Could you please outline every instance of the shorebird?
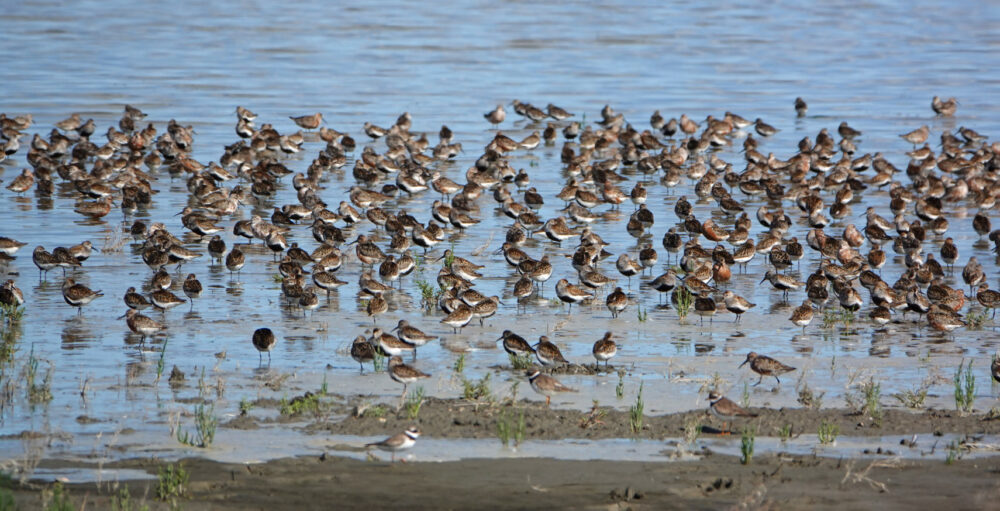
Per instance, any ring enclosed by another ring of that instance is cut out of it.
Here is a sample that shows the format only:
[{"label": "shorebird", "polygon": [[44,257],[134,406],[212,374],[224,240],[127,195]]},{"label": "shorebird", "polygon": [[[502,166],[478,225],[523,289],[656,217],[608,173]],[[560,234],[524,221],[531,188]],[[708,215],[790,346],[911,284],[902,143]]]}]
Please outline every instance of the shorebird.
[{"label": "shorebird", "polygon": [[752,351],[747,354],[746,359],[741,363],[739,367],[749,363],[752,371],[760,375],[760,379],[755,386],[760,384],[764,376],[774,376],[780,385],[779,375],[795,370],[795,368],[781,363],[771,357],[760,355]]},{"label": "shorebird", "polygon": [[358,335],[352,343],[350,350],[350,355],[360,366],[360,371],[363,375],[364,363],[367,362],[373,362],[376,354],[376,347],[362,335]]},{"label": "shorebird", "polygon": [[484,118],[487,120],[495,127],[502,123],[506,118],[506,112],[502,104],[498,104],[494,109],[484,114]]},{"label": "shorebird", "polygon": [[557,345],[549,341],[548,337],[543,335],[539,339],[538,343],[534,347],[535,351],[535,355],[539,362],[544,366],[552,365],[557,363],[564,364],[570,363],[563,356]]},{"label": "shorebird", "polygon": [[598,362],[605,361],[605,367],[607,367],[610,359],[614,357],[617,353],[618,346],[612,339],[612,334],[610,331],[605,333],[603,337],[594,343],[592,351],[593,355]]},{"label": "shorebird", "polygon": [[161,330],[165,329],[165,325],[139,313],[137,309],[129,309],[124,316],[119,317],[119,319],[125,318],[128,326],[131,331],[141,336],[141,342],[144,342],[145,338],[152,335]]},{"label": "shorebird", "polygon": [[769,281],[774,288],[783,291],[783,300],[787,300],[788,292],[797,290],[805,284],[791,277],[783,274],[779,274],[770,269],[769,269],[760,282]]},{"label": "shorebird", "polygon": [[501,337],[496,340],[498,342],[503,340],[503,348],[509,355],[516,356],[528,356],[533,355],[535,350],[532,347],[523,337],[509,330],[503,330]]},{"label": "shorebird", "polygon": [[182,289],[184,293],[189,299],[191,303],[191,311],[193,309],[194,300],[202,295],[203,286],[193,273],[188,275],[182,285]]},{"label": "shorebird", "polygon": [[701,322],[702,326],[704,317],[710,317],[710,325],[713,320],[717,309],[715,300],[706,292],[702,292],[694,300],[694,312],[701,317]]},{"label": "shorebird", "polygon": [[564,278],[558,281],[556,287],[556,292],[559,299],[563,302],[569,304],[569,312],[571,315],[572,305],[575,303],[579,303],[591,298],[593,298],[593,294],[587,292],[575,285],[571,284]]},{"label": "shorebird", "polygon": [[165,312],[166,310],[177,306],[187,301],[180,298],[170,291],[166,289],[160,289],[150,293],[150,299],[154,306]]},{"label": "shorebird", "polygon": [[318,128],[323,119],[322,113],[318,112],[314,114],[299,116],[290,116],[289,118],[298,126],[307,130],[312,130]]},{"label": "shorebird", "polygon": [[410,449],[415,445],[416,440],[421,434],[419,430],[415,427],[411,427],[401,433],[397,434],[378,442],[366,444],[366,449],[373,447],[380,450],[390,452],[392,462],[395,461],[394,457],[397,452]]},{"label": "shorebird", "polygon": [[551,396],[557,393],[566,392],[576,392],[576,390],[564,385],[554,378],[548,375],[544,374],[537,370],[525,372],[528,378],[532,389],[546,397],[546,407],[550,407]]},{"label": "shorebird", "polygon": [[39,268],[40,272],[39,275],[41,280],[43,273],[47,275],[48,271],[60,265],[60,263],[53,254],[45,250],[44,247],[39,245],[34,248],[32,255],[32,259],[35,265]]},{"label": "shorebird", "polygon": [[66,278],[62,286],[62,294],[66,303],[70,305],[78,308],[78,314],[82,314],[82,307],[88,304],[104,294],[99,290],[95,291],[82,284],[78,284],[71,278]]},{"label": "shorebird", "polygon": [[24,304],[24,297],[22,291],[17,287],[12,279],[8,279],[0,288],[0,303],[13,307],[18,307]]},{"label": "shorebird", "polygon": [[794,102],[794,107],[798,118],[799,117],[804,117],[808,109],[808,105],[801,97],[797,97]]},{"label": "shorebird", "polygon": [[[709,411],[715,416],[724,421],[724,428],[726,425],[726,421],[731,421],[736,418],[741,417],[757,417],[757,414],[745,410],[729,399],[715,391],[711,391],[708,397],[710,404]],[[726,433],[730,428],[725,427]]]},{"label": "shorebird", "polygon": [[268,328],[265,327],[255,330],[252,336],[252,343],[259,353],[259,364],[262,364],[262,356],[263,352],[268,352],[269,366],[271,361],[271,350],[276,342],[275,334]]},{"label": "shorebird", "polygon": [[404,385],[401,397],[400,405],[405,397],[408,384],[413,383],[421,379],[428,378],[432,375],[423,372],[402,362],[402,358],[398,356],[392,356],[389,361],[389,371],[391,379]]},{"label": "shorebird", "polygon": [[756,304],[751,303],[747,300],[731,291],[725,291],[724,296],[725,306],[728,311],[733,313],[737,316],[734,322],[739,322],[742,314],[749,310],[751,308],[755,307]]},{"label": "shorebird", "polygon": [[[431,341],[439,339],[438,337],[428,335],[417,328],[409,324],[407,320],[399,320],[398,325],[391,330],[396,332],[401,340],[414,346],[419,347],[424,345]],[[414,358],[416,358],[416,350],[413,350]]]},{"label": "shorebird", "polygon": [[607,296],[606,301],[606,305],[612,315],[612,318],[617,318],[621,312],[625,310],[628,304],[628,298],[627,296],[620,287],[616,287],[614,291]]},{"label": "shorebird", "polygon": [[453,334],[457,334],[459,329],[463,328],[470,322],[473,317],[473,310],[469,306],[463,303],[453,310],[444,318],[439,322],[453,327]]},{"label": "shorebird", "polygon": [[378,347],[381,351],[390,356],[401,356],[406,353],[413,353],[415,357],[416,346],[384,331],[379,328],[374,328],[371,340],[372,345]]},{"label": "shorebird", "polygon": [[794,310],[789,320],[793,322],[796,326],[801,326],[804,333],[806,328],[812,321],[814,314],[810,299],[806,299],[802,304]]}]

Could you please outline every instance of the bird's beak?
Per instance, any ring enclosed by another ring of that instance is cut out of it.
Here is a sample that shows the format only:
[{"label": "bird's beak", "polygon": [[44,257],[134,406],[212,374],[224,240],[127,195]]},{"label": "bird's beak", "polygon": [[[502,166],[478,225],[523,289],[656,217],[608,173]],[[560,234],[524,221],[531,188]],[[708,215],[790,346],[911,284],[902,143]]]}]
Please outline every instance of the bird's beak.
[{"label": "bird's beak", "polygon": [[767,277],[766,276],[759,282],[762,283],[766,280],[767,280]]},{"label": "bird's beak", "polygon": [[750,359],[746,359],[745,361],[738,366],[738,368],[742,368],[749,360]]},{"label": "bird's beak", "polygon": [[119,320],[125,318],[127,316],[128,312],[126,310],[126,313],[122,315],[115,319]]},{"label": "bird's beak", "polygon": [[397,331],[399,328],[399,326],[397,326],[393,328],[389,331]]}]

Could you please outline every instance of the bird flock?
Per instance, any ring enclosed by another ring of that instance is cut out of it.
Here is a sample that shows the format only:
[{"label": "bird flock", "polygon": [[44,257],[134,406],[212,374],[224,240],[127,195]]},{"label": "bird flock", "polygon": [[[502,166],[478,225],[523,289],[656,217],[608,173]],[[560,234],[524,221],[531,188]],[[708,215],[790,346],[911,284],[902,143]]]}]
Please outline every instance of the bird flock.
[{"label": "bird flock", "polygon": [[[5,187],[11,194],[70,197],[77,214],[100,223],[118,206],[134,249],[134,263],[148,266],[149,281],[134,283],[122,297],[126,327],[144,341],[184,322],[167,317],[167,310],[202,298],[204,288],[194,272],[178,277],[201,258],[222,266],[237,280],[248,265],[276,265],[285,306],[311,315],[356,273],[358,298],[373,327],[356,336],[348,353],[360,366],[386,356],[389,377],[405,386],[430,375],[403,361],[426,345],[504,312],[554,314],[545,284],[555,276],[554,294],[568,315],[594,312],[602,294],[613,324],[644,293],[668,294],[674,309],[687,308],[711,324],[718,313],[753,314],[754,304],[727,287],[735,274],[754,273],[786,302],[800,303],[785,320],[805,330],[819,311],[838,307],[853,314],[862,310],[877,328],[892,322],[914,322],[945,334],[968,324],[964,316],[974,305],[996,312],[1000,299],[982,265],[947,236],[954,208],[975,208],[972,229],[1000,249],[1000,230],[993,230],[990,217],[999,193],[1000,144],[966,126],[933,134],[927,124],[898,136],[910,146],[905,169],[890,163],[891,148],[866,149],[862,132],[845,122],[801,139],[795,148],[764,148],[780,128],[730,112],[698,122],[684,114],[668,119],[656,111],[647,119],[630,119],[606,105],[593,122],[550,103],[544,109],[516,100],[483,113],[490,139],[480,149],[442,125],[436,133],[414,129],[411,114],[403,113],[387,128],[366,121],[357,136],[327,126],[322,113],[289,117],[299,130],[283,133],[245,107],[236,107],[234,141],[223,147],[216,162],[195,159],[196,131],[173,120],[157,127],[138,107],[126,106],[117,124],[100,133],[95,121],[75,114],[25,141],[34,125],[32,115],[0,116],[0,162],[28,164]],[[75,281],[96,248],[86,241],[66,247],[34,246],[31,257],[43,280],[56,268],[63,271],[62,296],[79,313],[105,294]],[[532,388],[547,397],[570,390],[545,371],[569,362],[546,335],[532,345],[510,327],[497,340],[510,355],[535,357],[541,366],[527,373]],[[165,180],[184,180],[189,201],[173,218],[138,218],[135,213],[150,210]],[[436,316],[416,315],[387,331],[378,325],[407,281],[414,300]],[[490,214],[508,224],[490,259],[466,237]],[[559,168],[516,168],[524,156],[541,147],[559,148]],[[776,377],[794,368],[752,351],[743,362],[759,375]],[[504,294],[487,296],[475,282],[504,264],[508,265]],[[261,362],[279,344],[271,328],[261,327],[251,338]],[[610,331],[593,344],[592,356],[606,366],[619,350]],[[0,286],[0,303],[31,309],[14,279]],[[730,418],[745,412],[713,391],[712,410]],[[0,236],[0,257],[6,265],[26,243]],[[956,116],[957,100],[934,97],[931,108],[936,116]],[[413,444],[416,429],[376,445],[393,451]],[[605,242],[599,234],[623,231],[636,240],[635,248]],[[647,202],[649,188],[662,187],[680,197],[659,203]],[[880,197],[860,217],[850,209],[867,193]],[[541,193],[532,181],[561,183],[558,193]],[[277,197],[291,184],[295,202],[277,205]],[[412,277],[434,266],[435,284]],[[738,147],[739,160],[724,161],[721,149]],[[505,133],[509,106],[521,121]],[[795,98],[795,115],[808,116],[806,101]],[[656,216],[668,227],[655,233]],[[695,207],[711,211],[698,219]],[[531,132],[515,140],[508,133]],[[620,211],[630,201],[633,212]]]}]

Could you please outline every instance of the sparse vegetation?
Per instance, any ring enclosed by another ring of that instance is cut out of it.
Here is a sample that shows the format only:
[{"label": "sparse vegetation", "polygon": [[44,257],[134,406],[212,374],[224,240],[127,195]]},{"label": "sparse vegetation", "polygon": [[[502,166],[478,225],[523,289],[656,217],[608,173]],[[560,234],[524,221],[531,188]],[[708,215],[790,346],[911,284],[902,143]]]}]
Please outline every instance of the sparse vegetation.
[{"label": "sparse vegetation", "polygon": [[972,330],[980,330],[985,322],[987,317],[984,310],[978,310],[970,311],[966,314],[965,318],[967,329]]},{"label": "sparse vegetation", "polygon": [[[128,486],[122,485],[115,494],[112,495],[111,500],[111,507],[112,511],[149,511],[149,506],[145,504],[137,506],[133,503]],[[0,511],[4,509],[0,506]]]},{"label": "sparse vegetation", "polygon": [[74,511],[75,508],[70,501],[69,495],[65,493],[62,483],[56,481],[50,489],[43,491],[43,502],[45,502],[45,511]]},{"label": "sparse vegetation", "polygon": [[952,465],[956,460],[961,458],[961,453],[959,441],[953,440],[949,442],[945,462],[946,465]]},{"label": "sparse vegetation", "polygon": [[249,412],[254,406],[253,402],[252,402],[245,398],[242,398],[239,404],[240,416],[246,416]]},{"label": "sparse vegetation", "polygon": [[954,385],[954,395],[957,410],[963,414],[972,412],[975,396],[975,376],[972,372],[972,361],[970,360],[963,370],[964,360],[963,360],[956,371],[953,379]]},{"label": "sparse vegetation", "polygon": [[376,350],[374,354],[373,361],[373,371],[377,373],[386,371],[387,366],[387,357],[382,354],[380,350]]},{"label": "sparse vegetation", "polygon": [[164,340],[161,350],[159,358],[157,364],[157,376],[156,381],[159,381],[165,369],[166,362],[165,361],[165,353],[168,342],[168,340]]},{"label": "sparse vegetation", "polygon": [[781,441],[784,442],[790,439],[791,437],[792,428],[791,424],[786,424],[778,430],[778,435]]},{"label": "sparse vegetation", "polygon": [[4,326],[10,326],[20,322],[23,317],[24,307],[0,303],[0,322],[2,322]]},{"label": "sparse vegetation", "polygon": [[362,415],[365,417],[380,418],[385,417],[388,412],[388,408],[380,404],[374,405],[365,409],[364,413]]},{"label": "sparse vegetation", "polygon": [[702,430],[702,426],[698,416],[691,416],[685,421],[684,428],[684,442],[691,445],[699,436]]},{"label": "sparse vegetation", "polygon": [[637,305],[637,318],[640,323],[644,322],[648,320],[648,311],[641,305]]},{"label": "sparse vegetation", "polygon": [[214,404],[206,408],[205,404],[199,404],[195,406],[195,434],[193,435],[178,428],[177,433],[177,438],[180,443],[187,445],[203,448],[207,448],[212,444],[218,424],[218,419],[214,413]]},{"label": "sparse vegetation", "polygon": [[815,394],[814,392],[804,379],[801,379],[797,385],[798,395],[798,403],[808,408],[816,410],[822,408],[822,398],[825,393]]},{"label": "sparse vegetation", "polygon": [[515,447],[519,446],[525,436],[526,426],[524,414],[524,410],[521,409],[516,421],[508,409],[501,411],[496,424],[496,429],[497,435],[504,447],[508,446],[512,439]]},{"label": "sparse vegetation", "polygon": [[53,397],[51,391],[51,382],[53,371],[51,363],[47,362],[48,368],[44,377],[41,383],[37,382],[40,360],[34,354],[33,345],[28,360],[25,365],[24,372],[24,379],[26,387],[28,402],[32,404],[48,403]]},{"label": "sparse vegetation", "polygon": [[857,414],[865,416],[871,419],[876,427],[880,427],[883,415],[880,402],[881,394],[881,384],[875,381],[874,378],[870,378],[860,384],[858,392],[845,394],[845,399],[847,403]]},{"label": "sparse vegetation", "polygon": [[509,353],[508,356],[513,369],[518,370],[524,370],[529,368],[533,365],[534,359],[530,354],[520,355],[515,355]]},{"label": "sparse vegetation", "polygon": [[751,405],[751,399],[748,382],[744,382],[741,398],[741,407],[745,408],[749,408]]},{"label": "sparse vegetation", "polygon": [[453,365],[453,370],[456,374],[460,375],[463,373],[465,365],[465,353],[461,353]]},{"label": "sparse vegetation", "polygon": [[625,371],[623,370],[618,370],[617,375],[618,373],[618,382],[616,386],[615,393],[616,391],[616,396],[619,400],[623,398],[625,385],[624,381]]},{"label": "sparse vegetation", "polygon": [[741,464],[746,465],[751,463],[753,458],[755,441],[756,429],[751,427],[744,427],[741,437],[741,458],[740,460]]},{"label": "sparse vegetation", "polygon": [[493,397],[490,384],[490,373],[486,373],[479,381],[472,381],[467,379],[463,379],[463,399],[475,402],[489,402],[493,401]]},{"label": "sparse vegetation", "polygon": [[629,408],[630,429],[633,433],[637,433],[642,430],[643,424],[643,418],[644,404],[642,395],[644,383],[640,383],[640,387],[636,397],[636,401],[634,405]]},{"label": "sparse vegetation", "polygon": [[830,445],[834,444],[840,431],[839,426],[833,423],[823,420],[819,427],[818,434],[819,442],[824,445]]},{"label": "sparse vegetation", "polygon": [[926,383],[915,389],[908,389],[892,395],[904,406],[911,409],[923,409],[924,405],[929,389]]},{"label": "sparse vegetation", "polygon": [[692,307],[694,300],[692,293],[684,286],[679,286],[677,294],[676,312],[681,320],[685,319]]},{"label": "sparse vegetation", "polygon": [[421,307],[426,310],[433,310],[443,291],[439,288],[437,288],[424,279],[418,279],[414,281],[421,294]]},{"label": "sparse vegetation", "polygon": [[156,489],[156,498],[162,501],[172,500],[176,497],[182,497],[186,495],[189,478],[189,474],[180,463],[160,467],[158,475],[158,481]]},{"label": "sparse vegetation", "polygon": [[322,410],[322,403],[320,398],[326,394],[321,391],[317,393],[307,392],[300,396],[296,396],[290,400],[282,399],[279,409],[280,413],[285,416],[296,416],[306,413],[319,414]]},{"label": "sparse vegetation", "polygon": [[408,419],[413,420],[417,419],[419,415],[420,409],[425,399],[425,389],[421,386],[419,386],[408,394],[405,405]]},{"label": "sparse vegetation", "polygon": [[848,327],[854,323],[855,319],[855,313],[849,310],[841,308],[840,309],[826,308],[823,313],[823,326],[825,329],[829,329],[839,323],[842,323],[844,327]]}]

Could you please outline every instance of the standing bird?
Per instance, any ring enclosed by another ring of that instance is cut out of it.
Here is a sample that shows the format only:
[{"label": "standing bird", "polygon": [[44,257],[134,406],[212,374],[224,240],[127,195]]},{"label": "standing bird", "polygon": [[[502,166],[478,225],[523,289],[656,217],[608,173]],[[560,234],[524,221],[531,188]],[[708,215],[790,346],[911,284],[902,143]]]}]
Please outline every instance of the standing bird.
[{"label": "standing bird", "polygon": [[271,350],[276,343],[276,339],[272,331],[267,327],[257,329],[253,334],[252,339],[253,346],[259,351],[259,363],[262,363],[262,356],[263,352],[268,352],[269,361],[268,366],[270,365],[271,359]]},{"label": "standing bird", "polygon": [[554,378],[548,375],[544,374],[537,370],[526,372],[529,379],[532,389],[546,397],[546,407],[550,406],[551,395],[562,392],[576,392],[576,390],[564,385]]},{"label": "standing bird", "polygon": [[747,300],[731,291],[725,291],[724,296],[725,306],[728,311],[734,313],[736,316],[735,322],[739,322],[742,314],[749,310],[751,308],[755,307],[756,304],[751,303]]},{"label": "standing bird", "polygon": [[[710,404],[710,412],[715,416],[725,421],[730,421],[738,417],[757,417],[757,414],[749,412],[740,407],[734,402],[715,391],[711,391],[708,397]],[[727,433],[730,428],[725,428]]]},{"label": "standing bird", "polygon": [[238,247],[234,246],[232,250],[226,255],[225,262],[226,267],[230,272],[232,277],[233,272],[239,273],[245,264],[245,255]]},{"label": "standing bird", "polygon": [[394,457],[396,452],[412,448],[415,444],[416,439],[421,435],[420,431],[415,427],[411,427],[403,432],[392,436],[382,441],[373,443],[366,444],[365,448],[376,448],[380,450],[391,452],[392,462],[394,462]]},{"label": "standing bird", "polygon": [[627,296],[620,287],[616,287],[614,291],[609,294],[606,300],[606,305],[612,315],[612,318],[617,318],[621,312],[622,312],[627,308],[628,302],[628,298]]},{"label": "standing bird", "polygon": [[800,306],[795,309],[789,319],[791,321],[797,326],[801,326],[804,333],[806,328],[812,321],[814,313],[810,300],[806,298]]},{"label": "standing bird", "polygon": [[757,354],[751,351],[747,355],[746,359],[741,363],[739,367],[749,363],[752,371],[760,375],[760,379],[755,386],[760,384],[764,376],[774,376],[780,385],[779,375],[795,370],[796,368],[786,365],[770,357]]},{"label": "standing bird", "polygon": [[803,117],[807,114],[808,107],[807,103],[800,97],[797,97],[794,102],[794,107],[798,117]]},{"label": "standing bird", "polygon": [[502,104],[498,104],[496,108],[484,114],[484,118],[486,119],[495,127],[502,123],[506,118],[506,112]]},{"label": "standing bird", "polygon": [[608,368],[609,360],[617,354],[618,346],[612,339],[612,334],[610,331],[605,333],[603,337],[594,343],[593,348],[593,354],[598,363],[601,361],[605,361],[605,367]]},{"label": "standing bird", "polygon": [[144,342],[145,338],[154,334],[159,331],[164,329],[165,325],[150,318],[140,313],[135,309],[129,309],[124,316],[118,319],[125,318],[128,326],[131,331],[142,336],[140,343]]},{"label": "standing bird", "polygon": [[405,397],[408,384],[413,383],[421,379],[432,376],[402,362],[402,358],[398,356],[391,356],[389,363],[389,371],[391,379],[404,385],[400,403],[401,407],[402,401]]},{"label": "standing bird", "polygon": [[104,294],[99,290],[95,291],[82,284],[76,284],[72,278],[66,278],[62,286],[62,294],[66,303],[70,305],[78,308],[78,314],[82,314],[82,307],[88,304]]},{"label": "standing bird", "polygon": [[190,300],[191,310],[193,309],[194,300],[202,295],[203,286],[193,273],[192,274],[188,274],[182,286],[183,292]]},{"label": "standing bird", "polygon": [[309,130],[318,128],[323,119],[322,113],[318,112],[312,115],[294,116],[289,117],[295,124],[304,129]]},{"label": "standing bird", "polygon": [[361,374],[363,374],[364,362],[373,362],[376,354],[376,347],[366,339],[363,335],[359,335],[354,340],[350,349],[350,354],[353,359],[358,362],[361,368]]},{"label": "standing bird", "polygon": [[541,364],[546,366],[558,363],[563,364],[567,364],[570,362],[564,358],[557,345],[549,341],[548,337],[543,335],[539,337],[539,342],[534,346],[536,358],[538,359]]}]

